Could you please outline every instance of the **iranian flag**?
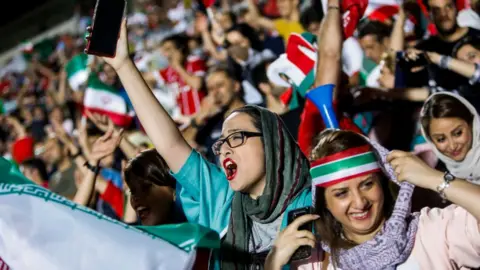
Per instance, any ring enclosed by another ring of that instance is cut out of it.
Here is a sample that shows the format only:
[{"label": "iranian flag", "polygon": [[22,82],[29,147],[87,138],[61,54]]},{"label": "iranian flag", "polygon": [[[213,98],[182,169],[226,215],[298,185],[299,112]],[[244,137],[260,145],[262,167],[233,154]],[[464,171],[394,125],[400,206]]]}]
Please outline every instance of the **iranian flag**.
[{"label": "iranian flag", "polygon": [[90,71],[88,65],[91,57],[84,53],[80,53],[72,58],[67,64],[65,68],[67,75],[68,82],[72,90],[76,91],[80,90],[82,86],[86,84],[89,77]]},{"label": "iranian flag", "polygon": [[71,270],[90,269],[88,270],[121,269],[149,270],[156,269],[192,269],[198,249],[218,248],[220,241],[217,233],[195,224],[187,224],[141,227],[133,227],[107,217],[88,208],[78,205],[35,184],[24,178],[7,160],[0,158],[0,226],[0,268],[5,269],[23,270],[38,269],[61,270],[67,269]]},{"label": "iranian flag", "polygon": [[109,116],[116,125],[124,127],[130,125],[133,118],[133,113],[129,109],[126,100],[120,95],[118,90],[111,86],[106,84],[100,80],[96,74],[92,74],[89,78],[84,98],[84,106],[85,110]]}]

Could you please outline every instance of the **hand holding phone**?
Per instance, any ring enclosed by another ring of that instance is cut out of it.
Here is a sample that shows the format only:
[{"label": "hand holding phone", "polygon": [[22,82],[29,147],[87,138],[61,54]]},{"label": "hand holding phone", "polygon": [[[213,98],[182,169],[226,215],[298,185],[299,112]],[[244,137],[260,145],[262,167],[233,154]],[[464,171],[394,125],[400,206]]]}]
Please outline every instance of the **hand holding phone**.
[{"label": "hand holding phone", "polygon": [[268,255],[266,264],[276,267],[281,267],[291,262],[306,259],[310,257],[312,252],[312,248],[316,247],[316,240],[314,234],[312,233],[313,227],[313,222],[319,217],[316,215],[311,215],[312,209],[311,207],[307,207],[293,210],[288,213],[288,225],[278,236],[269,255]]},{"label": "hand holding phone", "polygon": [[94,13],[91,27],[89,31],[88,42],[85,51],[88,54],[112,58],[116,57],[117,51],[117,43],[121,34],[122,23],[126,7],[126,0],[97,0]]}]

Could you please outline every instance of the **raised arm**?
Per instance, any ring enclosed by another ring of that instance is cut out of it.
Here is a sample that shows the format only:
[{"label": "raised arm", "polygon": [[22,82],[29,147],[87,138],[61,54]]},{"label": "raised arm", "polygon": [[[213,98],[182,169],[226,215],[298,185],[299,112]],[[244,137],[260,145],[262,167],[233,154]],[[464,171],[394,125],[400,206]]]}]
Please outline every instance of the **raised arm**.
[{"label": "raised arm", "polygon": [[[87,205],[90,200],[94,190],[96,189],[102,193],[105,192],[107,182],[103,179],[98,179],[99,181],[97,181],[99,171],[98,167],[101,159],[102,159],[114,152],[121,140],[123,131],[122,130],[118,131],[114,130],[113,124],[106,133],[101,137],[97,139],[93,145],[93,150],[90,155],[89,160],[89,164],[97,169],[89,170],[91,169],[86,170],[83,174],[84,176],[83,181],[79,187],[77,192],[73,200],[75,202],[82,205]],[[102,192],[102,185],[103,187],[103,192]]]},{"label": "raised arm", "polygon": [[128,57],[128,50],[126,25],[126,21],[123,20],[120,36],[117,45],[117,49],[115,58],[103,58],[108,63],[115,69],[133,104],[135,111],[147,133],[159,153],[165,160],[170,168],[174,172],[178,172],[182,167],[191,153],[192,149],[184,139],[173,120],[157,100],[131,59]]},{"label": "raised arm", "polygon": [[253,27],[260,27],[266,30],[272,31],[276,30],[275,25],[275,23],[271,20],[262,16],[259,11],[254,0],[248,0],[248,18],[247,23],[249,24]]},{"label": "raised arm", "polygon": [[396,52],[396,51],[400,51],[404,50],[404,39],[405,37],[404,28],[407,16],[403,8],[404,7],[402,7],[399,12],[396,20],[394,24],[393,29],[390,36],[390,49]]},{"label": "raised arm", "polygon": [[[388,160],[394,169],[398,179],[401,181],[407,181],[417,186],[435,191],[444,183],[444,173],[436,170],[430,167],[418,157],[411,153],[395,150],[389,154],[387,161]],[[443,188],[444,195],[450,202],[463,208],[471,214],[477,221],[480,225],[480,205],[478,201],[480,197],[480,186],[473,184],[462,179],[455,178],[448,186]]]},{"label": "raised arm", "polygon": [[[317,68],[315,82],[316,87],[327,84],[332,84],[336,85],[338,84],[341,72],[341,60],[343,40],[341,22],[340,4],[338,0],[328,0],[328,4],[327,13],[321,28],[317,35],[319,43],[318,46],[318,53]],[[335,98],[337,90],[335,90],[334,97]]]}]

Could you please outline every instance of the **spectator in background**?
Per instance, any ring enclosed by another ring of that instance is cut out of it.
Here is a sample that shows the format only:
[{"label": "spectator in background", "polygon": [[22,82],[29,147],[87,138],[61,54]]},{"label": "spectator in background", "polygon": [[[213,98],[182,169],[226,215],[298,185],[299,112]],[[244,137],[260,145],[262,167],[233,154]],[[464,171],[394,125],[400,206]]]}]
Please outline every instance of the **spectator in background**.
[{"label": "spectator in background", "polygon": [[366,23],[360,25],[358,30],[359,32],[358,36],[360,45],[362,47],[365,56],[362,62],[362,75],[361,73],[362,80],[361,84],[370,87],[379,87],[378,79],[380,78],[382,66],[380,64],[383,54],[387,52],[390,45],[390,36],[391,28],[387,25],[378,21],[366,21]]},{"label": "spectator in background", "polygon": [[316,33],[319,31],[323,17],[323,10],[317,10],[313,8],[309,8],[302,12],[300,18],[300,22],[303,28],[307,31],[311,33]]},{"label": "spectator in background", "polygon": [[227,68],[217,67],[210,70],[206,78],[206,87],[208,91],[208,95],[202,102],[202,106],[200,111],[192,120],[189,127],[183,133],[184,136],[191,145],[204,146],[205,157],[212,162],[216,162],[217,158],[212,151],[211,147],[219,138],[221,134],[221,129],[225,118],[232,111],[245,105],[243,98],[243,90],[241,84],[232,74]]},{"label": "spectator in background", "polygon": [[37,158],[30,158],[32,159],[25,160],[21,165],[21,170],[25,177],[26,177],[38,185],[48,188],[48,176],[47,169],[45,164],[41,159]]},{"label": "spectator in background", "polygon": [[181,110],[182,115],[189,116],[193,115],[199,111],[201,99],[203,98],[204,94],[201,90],[206,67],[204,61],[197,56],[190,55],[188,44],[189,38],[183,35],[177,34],[179,35],[173,35],[163,40],[161,44],[161,50],[163,54],[167,59],[169,63],[168,67],[158,72],[158,79],[166,85],[170,91],[177,93],[177,103]]},{"label": "spectator in background", "polygon": [[74,179],[75,179],[75,172],[77,168],[75,164],[72,160],[68,153],[69,150],[56,138],[51,138],[47,140],[44,146],[45,150],[42,156],[43,161],[52,168],[55,168],[53,173],[50,178],[49,186],[50,190],[54,192],[67,198],[72,199],[75,194],[77,190]]},{"label": "spectator in background", "polygon": [[129,188],[131,193],[130,202],[138,217],[140,218],[142,225],[149,226],[183,222],[184,220],[181,209],[177,209],[181,205],[175,203],[176,199],[176,182],[170,173],[168,166],[164,160],[155,149],[151,149],[142,152],[134,158],[128,162],[124,170],[125,181]]},{"label": "spectator in background", "polygon": [[251,25],[265,30],[271,32],[276,31],[283,39],[285,44],[287,44],[288,39],[291,33],[301,33],[305,31],[300,22],[299,0],[275,0],[280,14],[280,18],[274,20],[261,16],[255,3],[253,0],[248,0],[249,8],[249,12],[246,17],[247,17],[247,22]]},{"label": "spectator in background", "polygon": [[473,64],[477,64],[480,65],[480,36],[476,36],[478,37],[467,37],[463,39],[459,42],[456,45],[453,50],[453,56],[459,59]]},{"label": "spectator in background", "polygon": [[74,125],[72,119],[68,118],[65,117],[63,108],[60,106],[55,106],[51,111],[49,115],[50,124],[53,125],[57,125],[62,127],[69,135],[73,135]]},{"label": "spectator in background", "polygon": [[359,28],[358,36],[360,44],[363,50],[364,50],[365,56],[373,61],[378,65],[380,62],[383,54],[387,51],[390,46],[390,38],[391,28],[385,24],[378,21],[368,21],[366,24],[362,25]]},{"label": "spectator in background", "polygon": [[265,49],[263,44],[255,30],[247,24],[238,24],[227,31],[225,45],[227,49],[230,60],[231,68],[235,71],[235,75],[242,80],[242,86],[245,92],[244,98],[247,104],[260,104],[264,101],[258,89],[254,85],[252,78],[252,71],[255,66],[263,60],[276,58],[271,50]]},{"label": "spectator in background", "polygon": [[[458,13],[454,0],[426,0],[424,1],[429,11],[431,19],[435,25],[438,32],[438,35],[428,37],[419,43],[416,47],[418,49],[429,52],[435,52],[442,55],[451,56],[453,55],[455,45],[465,37],[480,37],[480,31],[472,28],[462,27],[458,25],[456,20]],[[441,68],[433,65],[432,70],[437,86],[447,90],[456,90],[459,86],[468,84],[467,79],[453,72]]]}]

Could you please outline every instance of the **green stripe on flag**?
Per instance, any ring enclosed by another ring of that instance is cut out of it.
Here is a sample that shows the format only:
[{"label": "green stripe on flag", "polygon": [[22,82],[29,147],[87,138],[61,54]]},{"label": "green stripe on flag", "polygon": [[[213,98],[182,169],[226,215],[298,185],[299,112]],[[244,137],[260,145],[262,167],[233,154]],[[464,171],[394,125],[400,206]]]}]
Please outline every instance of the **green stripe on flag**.
[{"label": "green stripe on flag", "polygon": [[89,77],[87,89],[89,89],[97,91],[103,91],[111,93],[117,95],[119,95],[119,91],[113,87],[104,83],[100,79],[97,75],[92,73]]},{"label": "green stripe on flag", "polygon": [[377,162],[375,155],[371,152],[369,152],[346,158],[340,160],[334,161],[317,166],[311,169],[310,172],[312,178],[315,178],[330,174],[338,171],[347,169],[364,165],[371,163]]},{"label": "green stripe on flag", "polygon": [[156,226],[137,226],[138,229],[149,233],[171,243],[172,244],[188,252],[196,248],[216,249],[220,248],[220,241],[218,233],[199,225],[190,223],[185,223],[181,224],[168,225]]}]

